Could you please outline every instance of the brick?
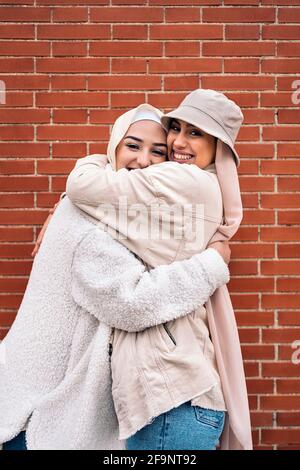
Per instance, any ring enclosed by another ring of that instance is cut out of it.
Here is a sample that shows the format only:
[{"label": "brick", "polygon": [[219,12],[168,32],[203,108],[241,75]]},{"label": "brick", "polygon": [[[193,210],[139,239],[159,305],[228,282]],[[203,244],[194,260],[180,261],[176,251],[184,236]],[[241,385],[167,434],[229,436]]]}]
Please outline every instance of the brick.
[{"label": "brick", "polygon": [[113,124],[118,117],[122,114],[123,114],[124,110],[117,109],[111,110],[107,109],[109,110],[91,110],[90,115],[90,122],[93,123],[109,124],[109,125]]},{"label": "brick", "polygon": [[146,73],[147,71],[147,63],[146,59],[112,59],[112,73]]},{"label": "brick", "polygon": [[279,22],[288,23],[295,23],[300,22],[300,8],[296,8],[295,7],[291,8],[279,8],[278,11],[278,20]]},{"label": "brick", "polygon": [[[5,293],[12,292],[18,292],[23,293],[25,290],[27,283],[27,279],[14,278],[10,278],[8,279],[0,279],[0,288],[2,293],[7,292]],[[2,315],[1,313],[0,315],[0,319],[3,320]],[[13,245],[16,247],[19,245]],[[6,325],[9,326],[11,325]]]},{"label": "brick", "polygon": [[203,88],[208,88],[215,89],[220,91],[237,90],[264,90],[266,89],[271,90],[275,88],[275,78],[267,76],[259,75],[261,76],[235,76],[207,77],[205,76],[201,78],[201,84]]},{"label": "brick", "polygon": [[267,243],[248,243],[242,242],[244,243],[231,243],[230,248],[231,246],[231,258],[243,258],[247,259],[252,258],[274,258],[274,248],[271,244]]},{"label": "brick", "polygon": [[53,22],[84,22],[88,21],[88,8],[78,7],[78,6],[75,8],[61,8],[57,7],[53,8]]},{"label": "brick", "polygon": [[145,25],[135,25],[133,29],[132,25],[129,25],[131,26],[126,25],[113,25],[113,32],[112,37],[115,39],[147,39],[148,33],[148,27]]},{"label": "brick", "polygon": [[242,176],[244,177],[240,177],[240,187],[242,191],[255,191],[253,192],[260,191],[274,191],[274,180],[273,178],[261,176],[257,177],[250,177]]},{"label": "brick", "polygon": [[242,355],[245,361],[246,360],[254,360],[252,359],[259,360],[270,359],[274,359],[275,355],[275,350],[274,346],[264,345],[249,345],[245,346],[242,346]]},{"label": "brick", "polygon": [[131,90],[159,89],[161,88],[160,77],[148,76],[141,75],[141,76],[130,75],[116,76],[104,76],[99,77],[92,77],[88,78],[88,89],[91,90]]},{"label": "brick", "polygon": [[277,415],[277,422],[278,426],[299,426],[300,422],[300,412],[278,412]]},{"label": "brick", "polygon": [[52,154],[53,158],[78,158],[83,157],[87,155],[87,147],[86,143],[79,143],[75,142],[77,143],[53,143],[52,146]]},{"label": "brick", "polygon": [[[86,5],[86,0],[56,0],[54,4],[61,5]],[[111,2],[108,0],[89,0],[89,5],[107,5]],[[38,0],[39,4],[44,5],[53,5],[53,0]]]},{"label": "brick", "polygon": [[141,103],[146,101],[145,94],[145,93],[130,92],[126,93],[118,93],[112,92],[111,95],[111,107],[114,108],[123,108],[121,107],[128,109],[128,107],[135,107],[139,105]]},{"label": "brick", "polygon": [[37,207],[42,208],[53,208],[54,206],[59,200],[61,193],[39,193],[37,196]]},{"label": "brick", "polygon": [[181,56],[185,57],[194,56],[199,56],[200,54],[200,45],[198,41],[197,42],[187,41],[179,41],[181,42],[173,41],[175,42],[168,41],[165,45],[165,55],[168,56]]},{"label": "brick", "polygon": [[18,258],[29,258],[31,252],[33,248],[33,244],[0,244],[0,254],[1,258],[11,259]]},{"label": "brick", "polygon": [[282,191],[296,191],[300,190],[300,178],[298,177],[280,177],[280,176],[277,178],[278,182],[278,188],[279,192]]},{"label": "brick", "polygon": [[108,140],[108,129],[97,126],[66,126],[53,125],[49,126],[37,126],[37,140],[77,140],[81,141],[96,140]]},{"label": "brick", "polygon": [[241,278],[237,277],[230,280],[228,284],[228,288],[229,288],[231,292],[273,292],[275,284],[274,279],[270,278]]},{"label": "brick", "polygon": [[96,39],[110,39],[110,28],[107,24],[100,27],[97,25],[62,25],[59,24],[55,25],[37,25],[37,39],[61,39],[65,40],[67,39],[74,40],[85,39],[89,40]]},{"label": "brick", "polygon": [[[300,295],[296,296],[293,294],[290,295],[286,294],[273,295],[263,294],[262,297],[262,307],[265,308],[299,308],[300,306]],[[292,273],[293,274],[295,274],[296,269],[294,269]]]},{"label": "brick", "polygon": [[84,92],[50,92],[46,93],[42,92],[38,92],[36,95],[36,100],[37,106],[42,107],[72,107],[78,106],[91,107],[108,106],[108,93]]},{"label": "brick", "polygon": [[21,75],[8,76],[4,75],[0,75],[0,79],[5,81],[7,91],[8,90],[33,90],[35,91],[39,89],[49,89],[50,80],[48,76],[42,75],[34,74],[36,75],[25,75],[19,74]]},{"label": "brick", "polygon": [[269,195],[271,194],[264,194],[266,195],[261,195],[261,207],[266,208],[298,208],[300,205],[300,194],[283,194],[285,195],[277,194]]},{"label": "brick", "polygon": [[[262,274],[266,275],[275,274],[300,274],[300,263],[296,263],[293,261],[281,261],[283,260],[277,261],[276,260],[270,261],[266,261],[262,260],[261,263],[261,270]],[[285,230],[285,228],[283,228],[279,230]],[[264,228],[264,230],[269,230],[265,228]],[[275,227],[274,230],[276,230]]]},{"label": "brick", "polygon": [[34,133],[33,132],[33,127],[29,126],[23,126],[19,125],[21,126],[0,126],[0,139],[4,141],[7,140],[33,140]]},{"label": "brick", "polygon": [[0,108],[0,121],[7,123],[30,123],[30,124],[39,122],[40,123],[46,123],[50,122],[50,113],[48,110],[28,109],[22,109],[22,113],[18,110],[6,108],[5,110]]},{"label": "brick", "polygon": [[0,55],[9,56],[46,56],[50,55],[50,43],[41,41],[0,41]]},{"label": "brick", "polygon": [[0,260],[0,274],[3,275],[28,275],[30,272],[32,265],[32,261],[4,261]]},{"label": "brick", "polygon": [[277,55],[280,56],[295,56],[299,57],[300,55],[300,44],[298,43],[282,42],[278,42],[277,47]]},{"label": "brick", "polygon": [[33,174],[35,170],[34,169],[34,161],[28,161],[12,160],[10,161],[0,160],[0,174],[2,175],[21,174]]},{"label": "brick", "polygon": [[[51,84],[52,90],[60,90],[58,91],[66,90],[70,91],[75,90],[85,90],[86,88],[86,81],[85,77],[79,76],[62,75],[58,75],[56,76],[52,76],[51,79]],[[101,94],[104,100],[104,103],[108,102],[108,95]],[[106,96],[106,100],[105,101],[104,96]]]},{"label": "brick", "polygon": [[[294,175],[298,173],[299,175],[299,162],[296,160],[285,160],[281,161],[261,161],[261,174],[290,174]],[[282,131],[282,137],[288,138],[290,134]],[[269,138],[271,133],[268,133]],[[283,138],[279,140],[284,140]],[[284,128],[287,129],[289,128]]]},{"label": "brick", "polygon": [[248,328],[246,329],[240,329],[239,331],[239,335],[241,343],[258,343],[259,339],[259,332],[258,328]]},{"label": "brick", "polygon": [[12,187],[14,191],[19,191],[23,192],[27,190],[32,191],[44,190],[48,190],[48,186],[49,182],[47,177],[33,176],[24,176],[20,177],[16,176],[14,177],[10,176],[6,177],[1,175],[0,179],[0,183],[1,191],[6,191],[11,192]]},{"label": "brick", "polygon": [[192,89],[196,89],[198,86],[198,82],[199,80],[197,76],[191,76],[185,75],[184,77],[180,76],[174,77],[165,77],[164,81],[165,85],[165,90],[169,91],[180,90],[185,90],[188,92]]},{"label": "brick", "polygon": [[38,160],[37,169],[37,173],[40,174],[44,174],[48,175],[53,174],[69,174],[72,169],[73,169],[75,165],[75,161],[73,160],[69,160],[65,159],[61,160],[55,159],[57,160],[39,161]]},{"label": "brick", "polygon": [[290,362],[286,362],[282,361],[284,362],[268,362],[262,363],[262,376],[265,377],[270,377],[274,378],[279,377],[298,377],[299,375],[299,366],[296,366],[289,361]]},{"label": "brick", "polygon": [[78,58],[74,58],[70,59],[63,58],[43,59],[37,59],[36,68],[38,72],[66,72],[70,73],[79,72],[79,73],[88,72],[92,73],[95,72],[107,72],[109,69],[109,63],[107,59]]},{"label": "brick", "polygon": [[0,153],[1,157],[10,158],[26,158],[45,157],[49,157],[49,144],[35,143],[23,143],[19,144],[15,143],[0,143]]},{"label": "brick", "polygon": [[124,7],[112,8],[107,7],[103,8],[94,8],[90,7],[90,21],[93,22],[110,23],[117,22],[126,23],[124,22],[133,23],[146,23],[163,22],[163,8],[146,8],[148,7],[139,8],[134,7],[122,8]]},{"label": "brick", "polygon": [[277,39],[275,40],[283,39],[287,39],[291,40],[294,39],[298,40],[299,38],[299,26],[289,25],[262,25],[262,39]]},{"label": "brick", "polygon": [[262,93],[261,96],[261,106],[266,107],[270,106],[273,107],[280,107],[293,106],[292,97],[292,96],[291,92],[287,93],[281,92],[272,93],[268,92],[266,93]]},{"label": "brick", "polygon": [[300,236],[300,228],[294,227],[271,227],[273,228],[262,227],[261,230],[261,240],[264,241],[298,241]]},{"label": "brick", "polygon": [[221,0],[149,0],[149,5],[163,5],[165,6],[170,5],[174,5],[183,6],[190,5],[194,6],[199,5],[219,5],[221,4]]},{"label": "brick", "polygon": [[34,39],[35,37],[35,29],[34,25],[21,24],[13,25],[5,24],[1,24],[0,35],[1,39],[9,39],[7,38],[16,39]]},{"label": "brick", "polygon": [[285,379],[278,379],[277,382],[277,387],[278,393],[296,393],[300,392],[300,379],[289,379],[283,378]]},{"label": "brick", "polygon": [[293,211],[289,210],[290,211],[278,211],[278,223],[279,225],[283,225],[300,224],[300,212],[297,210]]},{"label": "brick", "polygon": [[[277,443],[277,444],[281,443],[288,444],[299,443],[300,441],[300,430],[298,429],[263,429],[262,432],[262,442],[267,443]],[[299,445],[297,448],[299,449]]]},{"label": "brick", "polygon": [[224,72],[227,73],[241,72],[246,73],[258,73],[259,69],[259,60],[257,59],[225,59],[224,62]]},{"label": "brick", "polygon": [[34,63],[32,58],[0,58],[0,72],[3,73],[10,73],[17,72],[15,73],[24,72],[33,72],[34,70]]},{"label": "brick", "polygon": [[278,317],[278,321],[279,325],[284,325],[282,326],[289,325],[299,326],[300,311],[294,311],[288,312],[290,311],[285,311],[283,312],[279,312]]},{"label": "brick", "polygon": [[87,123],[88,119],[87,112],[87,110],[79,109],[74,109],[70,110],[66,109],[55,109],[53,112],[53,123]]},{"label": "brick", "polygon": [[15,194],[12,193],[8,194],[1,194],[0,203],[0,207],[3,208],[27,208],[31,207],[31,209],[34,205],[34,199],[33,194]]},{"label": "brick", "polygon": [[31,241],[33,240],[33,229],[30,227],[21,227],[23,228],[15,227],[0,227],[0,241],[10,242]]},{"label": "brick", "polygon": [[266,59],[262,58],[262,62],[261,67],[262,72],[271,73],[269,72],[276,73],[296,73],[299,69],[300,63],[299,59],[292,59],[288,58],[284,59]]},{"label": "brick", "polygon": [[223,36],[222,27],[221,25],[210,25],[202,24],[200,25],[150,25],[150,39],[185,39],[183,40],[192,39],[222,39]]},{"label": "brick", "polygon": [[225,27],[225,39],[231,40],[236,39],[259,39],[259,25],[234,25],[226,24]]},{"label": "brick", "polygon": [[245,311],[243,312],[235,312],[235,314],[238,326],[272,326],[274,323],[274,316],[273,312],[253,312]]},{"label": "brick", "polygon": [[165,11],[165,20],[168,24],[168,22],[173,23],[180,22],[178,23],[187,22],[200,22],[200,9],[198,8],[192,7],[194,8],[166,8]]},{"label": "brick", "polygon": [[253,41],[253,42],[238,41],[226,42],[203,42],[202,54],[206,56],[250,56],[275,55],[276,49],[275,50],[276,44],[275,42],[261,42],[261,43]]},{"label": "brick", "polygon": [[300,122],[300,114],[299,109],[279,109],[278,112],[278,123],[281,124],[299,124]]},{"label": "brick", "polygon": [[205,72],[221,72],[222,67],[220,59],[149,59],[149,73],[167,73],[174,72],[172,73]]},{"label": "brick", "polygon": [[47,216],[44,211],[33,210],[19,211],[18,210],[10,211],[5,210],[0,212],[0,223],[4,225],[24,225],[43,224]]},{"label": "brick", "polygon": [[88,51],[88,46],[87,48],[88,43],[86,42],[80,41],[82,42],[56,42],[52,43],[52,46],[53,56],[86,56]]},{"label": "brick", "polygon": [[241,22],[249,23],[253,22],[258,23],[263,22],[263,23],[275,21],[275,9],[269,8],[264,8],[260,6],[256,8],[240,8],[236,7],[230,8],[203,8],[202,19],[204,22],[208,22],[243,23]]},{"label": "brick", "polygon": [[274,388],[273,380],[267,379],[248,379],[247,382],[247,386],[248,392],[249,394],[258,393],[264,393],[262,394],[268,393],[272,393]]},{"label": "brick", "polygon": [[51,18],[51,8],[43,8],[39,6],[38,8],[34,7],[19,7],[1,7],[0,12],[0,21],[5,22],[31,22],[29,23],[38,22],[50,22]]},{"label": "brick", "polygon": [[149,41],[127,42],[115,41],[111,42],[105,41],[99,41],[90,43],[90,56],[112,57],[133,56],[146,57],[161,56],[163,53],[163,47],[162,43]]}]

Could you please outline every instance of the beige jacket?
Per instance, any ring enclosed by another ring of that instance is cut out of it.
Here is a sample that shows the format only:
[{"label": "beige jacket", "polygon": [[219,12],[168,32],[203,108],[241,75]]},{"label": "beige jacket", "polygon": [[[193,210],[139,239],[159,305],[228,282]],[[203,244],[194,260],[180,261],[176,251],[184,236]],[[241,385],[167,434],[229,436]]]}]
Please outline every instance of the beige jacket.
[{"label": "beige jacket", "polygon": [[[118,171],[113,170],[105,155],[94,154],[78,160],[75,167],[68,177],[66,188],[67,195],[75,205],[98,220],[100,226],[106,230],[150,266],[168,264],[173,261],[186,259],[206,249],[208,243],[222,221],[223,212],[222,197],[214,164],[209,165],[204,171],[195,165],[181,164],[174,162],[166,162],[131,171],[124,168]],[[160,233],[152,235],[151,228],[160,225]]]},{"label": "beige jacket", "polygon": [[[162,258],[165,263],[185,259],[204,250],[222,220],[222,199],[213,163],[204,171],[193,165],[182,165],[172,162],[168,162],[132,172],[127,170],[113,171],[104,156],[94,155],[79,160],[68,179],[67,194],[76,205],[108,226],[108,230],[117,238],[122,233],[122,243],[136,253],[140,254],[142,249],[146,268],[150,269],[149,264],[157,264]],[[112,367],[114,402],[119,422],[119,439],[126,439],[157,416],[190,400],[192,404],[212,409],[226,410],[212,342],[209,333],[205,308],[201,307],[187,316],[146,330],[137,334],[115,330],[113,344]],[[154,216],[154,225],[162,227],[160,235],[166,237],[149,239],[153,232],[147,232]],[[139,231],[144,237],[136,238],[137,224],[133,223],[138,212]],[[124,204],[124,195],[129,205]],[[170,228],[170,238],[166,238]],[[140,202],[139,210],[136,202]]]}]

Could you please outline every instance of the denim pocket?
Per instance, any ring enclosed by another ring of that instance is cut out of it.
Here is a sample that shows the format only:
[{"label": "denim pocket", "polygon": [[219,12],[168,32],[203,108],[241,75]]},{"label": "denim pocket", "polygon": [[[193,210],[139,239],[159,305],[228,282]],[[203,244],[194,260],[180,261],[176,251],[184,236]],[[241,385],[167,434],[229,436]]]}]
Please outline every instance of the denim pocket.
[{"label": "denim pocket", "polygon": [[222,430],[224,425],[225,416],[225,412],[224,411],[212,410],[204,408],[198,406],[194,406],[195,415],[198,422],[205,424],[205,425],[214,429],[218,429]]}]

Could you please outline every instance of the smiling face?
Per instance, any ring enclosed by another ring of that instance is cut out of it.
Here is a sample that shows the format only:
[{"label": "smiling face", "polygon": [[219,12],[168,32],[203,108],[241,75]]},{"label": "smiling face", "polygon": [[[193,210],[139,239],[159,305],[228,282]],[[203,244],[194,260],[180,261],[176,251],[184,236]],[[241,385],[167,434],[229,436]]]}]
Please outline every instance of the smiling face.
[{"label": "smiling face", "polygon": [[145,168],[153,164],[160,163],[167,160],[167,156],[166,133],[160,124],[154,121],[148,120],[142,120],[134,123],[129,127],[124,137],[120,142],[116,149],[116,169],[127,168],[128,170],[141,168]]},{"label": "smiling face", "polygon": [[170,123],[167,139],[169,160],[181,163],[196,164],[199,168],[203,169],[210,164],[214,162],[216,151],[216,145],[217,139],[213,136],[205,132],[193,125],[179,119],[172,119]]}]

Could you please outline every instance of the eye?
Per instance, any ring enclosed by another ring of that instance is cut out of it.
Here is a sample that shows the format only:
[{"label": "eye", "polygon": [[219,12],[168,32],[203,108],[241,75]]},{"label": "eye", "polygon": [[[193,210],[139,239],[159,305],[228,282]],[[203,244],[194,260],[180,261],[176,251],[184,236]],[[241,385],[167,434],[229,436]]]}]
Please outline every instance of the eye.
[{"label": "eye", "polygon": [[166,157],[166,154],[162,151],[157,150],[153,150],[153,153],[159,155],[157,156]]},{"label": "eye", "polygon": [[136,149],[134,150],[139,149],[139,146],[136,144],[126,144],[127,147],[131,149]]},{"label": "eye", "polygon": [[195,129],[193,129],[190,131],[191,135],[196,136],[202,136],[202,134],[199,130]]},{"label": "eye", "polygon": [[173,123],[170,125],[170,130],[175,131],[180,131],[180,128],[177,124]]}]

